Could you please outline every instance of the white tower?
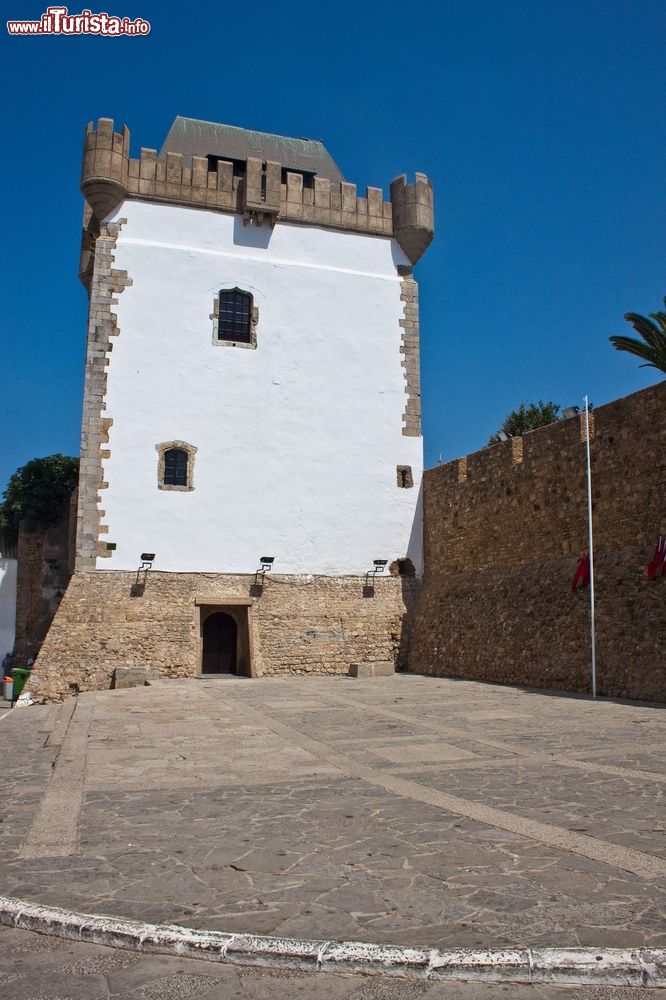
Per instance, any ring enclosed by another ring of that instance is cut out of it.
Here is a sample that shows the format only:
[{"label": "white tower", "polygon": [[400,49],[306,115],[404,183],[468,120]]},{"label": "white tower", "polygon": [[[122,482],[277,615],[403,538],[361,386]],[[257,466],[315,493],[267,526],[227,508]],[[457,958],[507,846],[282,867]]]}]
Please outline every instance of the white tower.
[{"label": "white tower", "polygon": [[[116,666],[147,665],[178,676],[228,669],[247,674],[314,671],[345,672],[352,661],[399,659],[409,598],[421,569],[421,439],[417,291],[411,268],[433,238],[432,186],[422,174],[410,185],[403,175],[391,184],[391,203],[374,187],[359,198],[320,142],[288,138],[177,117],[160,152],[142,148],[140,159],[130,159],[130,133],[104,118],[86,131],[82,186],[86,201],[81,276],[90,294],[77,542],[77,570],[49,635],[50,661],[78,688],[106,686]],[[64,635],[74,603],[89,632],[83,660]],[[377,559],[388,560],[386,578],[366,577]],[[154,553],[153,568],[135,578],[142,553]],[[262,555],[274,557],[271,573],[257,573]]]}]

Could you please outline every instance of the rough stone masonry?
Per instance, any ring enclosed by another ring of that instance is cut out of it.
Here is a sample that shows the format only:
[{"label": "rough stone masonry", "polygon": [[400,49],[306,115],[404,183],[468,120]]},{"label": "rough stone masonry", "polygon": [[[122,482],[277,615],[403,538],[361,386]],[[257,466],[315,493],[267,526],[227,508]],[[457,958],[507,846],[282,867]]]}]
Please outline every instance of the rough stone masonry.
[{"label": "rough stone masonry", "polygon": [[183,677],[199,675],[201,659],[201,607],[226,607],[235,600],[246,602],[251,656],[251,674],[347,674],[351,663],[395,662],[406,667],[408,619],[418,585],[416,578],[395,576],[377,580],[371,594],[361,578],[273,577],[257,588],[253,576],[218,574],[148,572],[144,584],[136,585],[136,573],[75,572],[44,644],[29,686],[35,699],[60,699],[74,692],[110,688],[116,667],[143,667],[157,669],[165,677]]},{"label": "rough stone masonry", "polygon": [[[411,672],[578,691],[590,690],[589,589],[571,590],[571,581],[581,555],[587,548],[587,523],[584,415],[578,415],[426,472],[424,479],[425,574],[422,592],[415,609],[409,660]],[[596,409],[591,430],[598,692],[604,695],[666,701],[666,577],[649,582],[645,571],[658,537],[666,533],[666,381]]]}]

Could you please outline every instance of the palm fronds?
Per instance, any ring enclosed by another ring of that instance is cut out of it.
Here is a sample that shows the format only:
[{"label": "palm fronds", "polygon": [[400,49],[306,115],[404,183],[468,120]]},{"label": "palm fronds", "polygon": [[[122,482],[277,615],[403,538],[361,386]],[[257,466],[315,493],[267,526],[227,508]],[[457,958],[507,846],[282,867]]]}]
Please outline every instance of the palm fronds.
[{"label": "palm fronds", "polygon": [[[618,350],[627,352],[643,359],[644,363],[641,367],[652,367],[666,373],[666,312],[659,311],[644,317],[639,314],[633,313],[625,314],[624,319],[631,324],[642,339],[623,336],[613,336],[609,338],[614,347]],[[666,306],[666,297],[663,304]]]}]

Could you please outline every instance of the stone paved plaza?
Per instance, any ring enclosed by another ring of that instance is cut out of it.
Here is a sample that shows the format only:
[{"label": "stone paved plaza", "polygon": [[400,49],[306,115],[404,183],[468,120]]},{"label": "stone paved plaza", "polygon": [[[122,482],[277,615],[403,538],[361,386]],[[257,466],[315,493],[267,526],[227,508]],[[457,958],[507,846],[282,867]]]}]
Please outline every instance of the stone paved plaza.
[{"label": "stone paved plaza", "polygon": [[666,946],[665,717],[658,706],[617,703],[452,680],[398,675],[373,681],[338,678],[163,681],[152,687],[81,695],[58,705],[15,710],[0,721],[5,761],[2,834],[3,894],[84,911],[230,931],[442,947]]}]

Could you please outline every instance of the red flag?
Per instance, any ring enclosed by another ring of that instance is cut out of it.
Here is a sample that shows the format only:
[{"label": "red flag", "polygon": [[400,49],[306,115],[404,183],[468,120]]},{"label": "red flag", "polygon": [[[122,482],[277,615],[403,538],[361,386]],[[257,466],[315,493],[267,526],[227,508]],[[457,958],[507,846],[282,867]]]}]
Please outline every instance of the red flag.
[{"label": "red flag", "polygon": [[589,555],[586,551],[581,557],[574,575],[572,579],[571,587],[572,591],[575,591],[578,585],[585,587],[589,585],[590,579],[590,562]]},{"label": "red flag", "polygon": [[664,571],[666,568],[666,539],[660,536],[658,540],[652,557],[647,568],[647,575],[649,580],[653,581],[660,576],[664,576]]}]

